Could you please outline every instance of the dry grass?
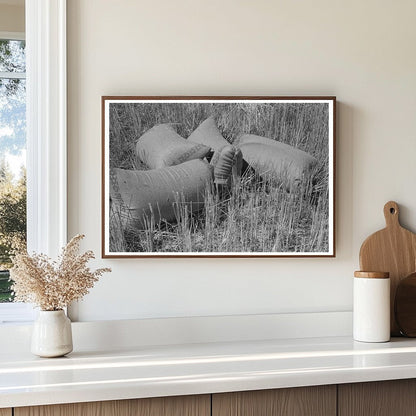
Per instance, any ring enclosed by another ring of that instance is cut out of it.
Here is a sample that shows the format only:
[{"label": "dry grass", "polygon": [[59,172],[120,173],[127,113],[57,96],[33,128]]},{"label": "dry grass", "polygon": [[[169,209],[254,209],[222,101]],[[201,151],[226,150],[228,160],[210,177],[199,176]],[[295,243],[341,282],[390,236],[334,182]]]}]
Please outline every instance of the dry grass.
[{"label": "dry grass", "polygon": [[237,143],[240,135],[244,133],[256,134],[278,140],[310,153],[318,159],[318,165],[312,179],[304,182],[296,191],[288,192],[281,183],[269,178],[260,178],[248,170],[238,183],[234,183],[231,190],[225,195],[221,195],[214,189],[207,189],[204,210],[192,215],[180,194],[175,201],[177,223],[170,224],[163,221],[155,222],[153,216],[147,219],[146,230],[124,230],[123,214],[113,207],[110,212],[110,250],[120,252],[312,252],[329,251],[328,148],[328,105],[308,103],[268,104],[176,104],[158,103],[153,104],[110,104],[110,166],[128,169],[147,169],[136,159],[134,151],[136,140],[148,129],[159,123],[177,123],[177,132],[185,138],[207,117],[214,116],[220,131],[230,143]]},{"label": "dry grass", "polygon": [[53,260],[44,254],[28,254],[25,248],[15,253],[12,259],[13,265],[10,271],[10,277],[13,281],[14,301],[32,303],[41,309],[50,311],[63,309],[75,300],[79,300],[86,295],[103,273],[112,271],[108,268],[103,268],[92,271],[87,264],[95,256],[91,250],[79,255],[79,248],[80,242],[85,236],[77,235],[64,247],[57,261]]}]

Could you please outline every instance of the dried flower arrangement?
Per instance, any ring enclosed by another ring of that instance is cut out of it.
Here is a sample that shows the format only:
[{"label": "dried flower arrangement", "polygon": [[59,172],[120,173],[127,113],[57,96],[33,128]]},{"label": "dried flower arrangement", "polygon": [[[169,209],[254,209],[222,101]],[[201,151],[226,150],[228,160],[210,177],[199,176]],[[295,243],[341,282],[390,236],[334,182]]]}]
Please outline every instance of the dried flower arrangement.
[{"label": "dried flower arrangement", "polygon": [[76,235],[63,249],[57,261],[54,261],[44,254],[35,254],[29,255],[26,250],[16,253],[12,260],[13,266],[10,272],[10,279],[14,282],[12,288],[15,294],[15,301],[28,302],[37,305],[41,310],[50,311],[59,310],[69,305],[72,301],[77,300],[85,296],[103,273],[112,271],[108,268],[103,268],[92,271],[87,266],[88,261],[94,258],[93,251],[88,251],[79,255],[79,244],[85,235]]}]

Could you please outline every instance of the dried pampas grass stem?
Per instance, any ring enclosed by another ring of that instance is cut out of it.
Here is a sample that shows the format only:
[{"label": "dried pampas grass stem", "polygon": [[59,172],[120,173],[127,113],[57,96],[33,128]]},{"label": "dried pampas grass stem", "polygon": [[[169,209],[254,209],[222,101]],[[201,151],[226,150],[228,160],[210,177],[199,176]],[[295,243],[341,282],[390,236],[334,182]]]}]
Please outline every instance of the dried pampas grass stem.
[{"label": "dried pampas grass stem", "polygon": [[85,235],[76,235],[63,249],[57,261],[54,261],[44,254],[35,254],[29,255],[26,250],[16,253],[13,259],[13,266],[10,272],[10,278],[14,282],[12,288],[15,294],[14,301],[33,303],[43,310],[59,310],[69,305],[72,301],[80,299],[87,294],[102,274],[112,270],[108,268],[103,268],[92,271],[87,265],[88,261],[94,258],[93,251],[88,251],[79,255],[80,242]]}]

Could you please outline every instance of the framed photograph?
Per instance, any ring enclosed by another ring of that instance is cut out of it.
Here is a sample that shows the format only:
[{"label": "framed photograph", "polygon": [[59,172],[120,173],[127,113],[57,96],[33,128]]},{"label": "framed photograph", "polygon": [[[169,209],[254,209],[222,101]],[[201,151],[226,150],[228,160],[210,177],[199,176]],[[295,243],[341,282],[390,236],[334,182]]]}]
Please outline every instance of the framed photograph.
[{"label": "framed photograph", "polygon": [[108,96],[102,99],[102,256],[108,258],[131,257],[335,257],[335,97],[128,97]]}]

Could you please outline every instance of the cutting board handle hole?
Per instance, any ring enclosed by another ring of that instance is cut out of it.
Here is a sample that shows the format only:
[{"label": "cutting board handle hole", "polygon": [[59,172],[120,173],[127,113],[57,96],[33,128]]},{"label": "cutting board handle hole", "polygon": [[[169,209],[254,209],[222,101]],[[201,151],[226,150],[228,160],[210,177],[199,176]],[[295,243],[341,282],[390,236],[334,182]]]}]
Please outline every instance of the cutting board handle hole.
[{"label": "cutting board handle hole", "polygon": [[399,208],[398,204],[394,201],[390,201],[385,204],[384,209],[383,209],[387,227],[388,226],[395,226],[400,225],[398,217],[399,217]]}]

